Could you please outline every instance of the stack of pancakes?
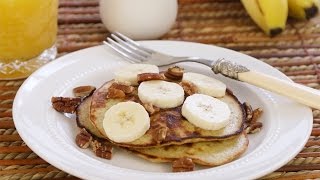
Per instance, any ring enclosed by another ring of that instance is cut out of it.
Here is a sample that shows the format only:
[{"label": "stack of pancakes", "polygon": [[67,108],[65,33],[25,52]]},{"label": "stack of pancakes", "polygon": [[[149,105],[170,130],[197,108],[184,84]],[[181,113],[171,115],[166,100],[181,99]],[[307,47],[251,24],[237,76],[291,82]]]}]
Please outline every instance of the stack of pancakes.
[{"label": "stack of pancakes", "polygon": [[[197,164],[209,166],[216,166],[224,164],[238,158],[247,149],[249,141],[244,131],[244,125],[246,114],[241,104],[231,91],[227,90],[226,95],[219,99],[228,104],[231,111],[230,119],[227,126],[218,130],[205,130],[195,126],[185,119],[181,114],[181,106],[168,109],[162,109],[157,113],[150,115],[150,129],[140,138],[131,142],[125,143],[119,143],[111,141],[106,135],[103,128],[103,121],[105,112],[112,106],[120,102],[129,101],[133,101],[141,103],[137,94],[137,88],[129,95],[124,98],[107,98],[109,87],[115,82],[111,81],[106,83],[101,87],[92,93],[92,95],[86,97],[78,107],[76,112],[77,118],[77,124],[80,128],[84,128],[97,139],[110,142],[114,145],[126,149],[139,156],[147,160],[154,162],[170,162],[185,157],[190,158]],[[159,141],[158,135],[159,125],[166,127],[167,130],[164,138]]]}]

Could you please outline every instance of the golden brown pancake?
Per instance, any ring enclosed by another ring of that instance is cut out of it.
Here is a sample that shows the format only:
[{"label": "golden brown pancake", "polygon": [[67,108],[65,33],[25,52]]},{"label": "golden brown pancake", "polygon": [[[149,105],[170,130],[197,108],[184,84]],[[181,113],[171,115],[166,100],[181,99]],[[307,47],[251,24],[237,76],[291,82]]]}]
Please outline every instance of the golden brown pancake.
[{"label": "golden brown pancake", "polygon": [[[187,157],[192,159],[196,163],[201,165],[212,166],[216,166],[224,164],[232,161],[237,158],[244,153],[248,146],[249,142],[247,136],[244,132],[240,134],[227,139],[217,141],[201,142],[178,145],[172,145],[159,147],[139,148],[126,148],[127,150],[140,157],[149,161],[158,163],[163,162],[170,162],[183,157]],[[91,97],[87,97],[77,109],[77,124],[80,128],[84,128],[96,138],[103,138],[103,136],[92,123],[89,119],[89,108],[91,101]],[[105,141],[109,141],[106,138]]]},{"label": "golden brown pancake", "polygon": [[95,136],[100,138],[104,138],[104,137],[93,124],[90,120],[89,118],[90,114],[91,96],[88,97],[87,96],[77,108],[76,112],[76,116],[77,126],[81,128],[85,128],[88,132]]},{"label": "golden brown pancake", "polygon": [[[227,126],[219,130],[206,130],[196,127],[184,118],[181,114],[181,106],[169,109],[161,109],[160,112],[150,116],[151,121],[150,124],[150,129],[141,137],[133,142],[121,143],[113,142],[115,144],[123,147],[142,148],[160,146],[164,146],[174,144],[181,144],[208,141],[220,140],[230,138],[239,134],[243,131],[243,126],[245,115],[241,104],[231,91],[227,91],[225,96],[219,99],[228,104],[231,111],[230,121]],[[107,92],[113,81],[110,81],[94,92],[91,99],[90,114],[90,120],[100,133],[105,138],[112,142],[105,134],[103,127],[103,121],[105,112],[112,106],[120,102],[131,100],[139,102],[136,89],[133,94],[121,99],[113,99],[107,98]],[[165,139],[160,142],[156,141],[157,128],[160,124],[166,126],[168,129]]]},{"label": "golden brown pancake", "polygon": [[216,166],[228,163],[238,158],[242,154],[244,153],[248,146],[249,142],[246,133],[241,134],[229,139],[218,141],[204,142],[190,143],[192,144],[175,145],[165,146],[161,147],[128,149],[128,150],[137,155],[149,161],[154,162],[170,162],[180,158],[187,157],[192,159],[196,163],[201,165],[212,166]]}]

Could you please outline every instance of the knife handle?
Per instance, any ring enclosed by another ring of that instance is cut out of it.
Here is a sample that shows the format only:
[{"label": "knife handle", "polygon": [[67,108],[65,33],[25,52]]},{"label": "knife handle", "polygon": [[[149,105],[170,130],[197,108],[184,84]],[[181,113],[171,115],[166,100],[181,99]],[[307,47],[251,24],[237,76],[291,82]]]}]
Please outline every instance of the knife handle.
[{"label": "knife handle", "polygon": [[232,62],[222,59],[224,60],[219,60],[213,63],[212,68],[215,73],[219,73],[231,78],[245,82],[256,86],[279,94],[290,98],[296,101],[314,108],[320,109],[320,91],[309,87],[305,86],[292,82],[284,80],[256,71],[250,70],[244,66],[236,64]]}]

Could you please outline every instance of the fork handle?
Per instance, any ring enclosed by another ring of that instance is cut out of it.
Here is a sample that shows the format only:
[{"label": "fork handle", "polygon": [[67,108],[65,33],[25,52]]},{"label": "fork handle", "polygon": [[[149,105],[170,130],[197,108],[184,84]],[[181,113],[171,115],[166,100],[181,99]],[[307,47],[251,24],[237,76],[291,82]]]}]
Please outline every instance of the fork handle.
[{"label": "fork handle", "polygon": [[229,61],[223,60],[219,60],[213,64],[212,70],[216,73],[220,73],[225,76],[245,82],[256,86],[279,94],[290,98],[296,101],[314,108],[320,109],[320,91],[309,87],[305,86],[292,82],[284,80],[259,72],[251,70],[241,65],[236,64]]}]

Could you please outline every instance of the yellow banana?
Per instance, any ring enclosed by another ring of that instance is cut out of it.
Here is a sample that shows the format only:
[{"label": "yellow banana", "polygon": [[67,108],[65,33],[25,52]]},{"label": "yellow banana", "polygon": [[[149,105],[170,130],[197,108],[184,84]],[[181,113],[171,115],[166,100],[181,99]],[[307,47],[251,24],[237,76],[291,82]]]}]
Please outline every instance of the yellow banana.
[{"label": "yellow banana", "polygon": [[285,28],[287,18],[288,14],[288,0],[241,0],[242,3],[248,13],[255,23],[267,34],[271,36],[277,35],[278,34],[282,32]]},{"label": "yellow banana", "polygon": [[289,14],[289,16],[295,18],[303,20],[312,18],[313,17],[318,13],[319,9],[319,0],[288,0]]}]

